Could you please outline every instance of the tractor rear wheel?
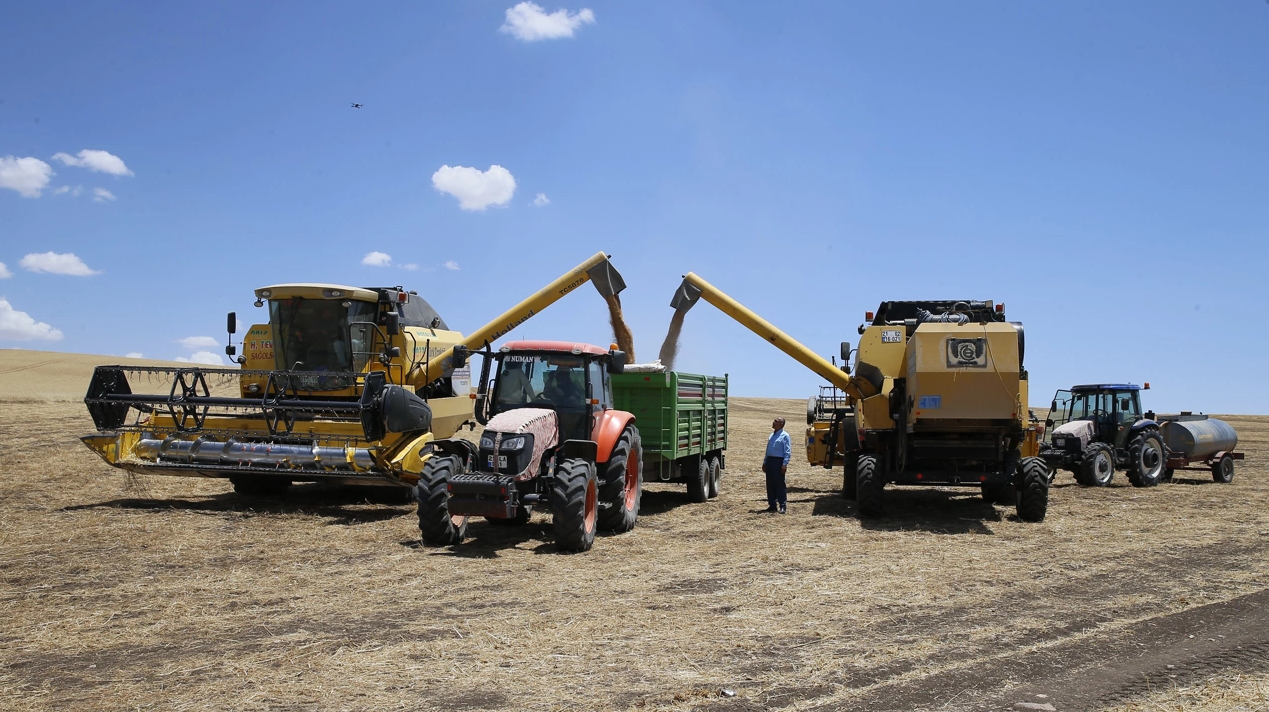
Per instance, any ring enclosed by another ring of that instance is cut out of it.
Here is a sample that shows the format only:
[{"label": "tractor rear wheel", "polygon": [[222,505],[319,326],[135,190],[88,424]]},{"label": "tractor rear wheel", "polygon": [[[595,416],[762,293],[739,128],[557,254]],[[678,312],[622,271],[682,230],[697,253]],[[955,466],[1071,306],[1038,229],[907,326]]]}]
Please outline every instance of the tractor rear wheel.
[{"label": "tractor rear wheel", "polygon": [[1019,519],[1026,522],[1042,522],[1046,516],[1050,479],[1047,464],[1039,457],[1028,457],[1022,459],[1018,467],[1019,476],[1016,492],[1016,508]]},{"label": "tractor rear wheel", "polygon": [[1222,458],[1211,466],[1212,473],[1214,482],[1225,483],[1231,483],[1234,476],[1234,461],[1232,457],[1225,454]]},{"label": "tractor rear wheel", "polygon": [[1150,430],[1139,434],[1131,443],[1129,449],[1129,463],[1127,475],[1132,485],[1138,487],[1151,487],[1157,485],[1163,476],[1167,457],[1163,441],[1158,431]]},{"label": "tractor rear wheel", "polygon": [[715,456],[709,459],[709,470],[710,476],[708,498],[715,498],[720,494],[722,465],[719,457]]},{"label": "tractor rear wheel", "polygon": [[430,546],[441,546],[457,544],[464,538],[467,527],[467,516],[451,516],[448,509],[448,482],[455,475],[461,473],[462,463],[458,457],[433,455],[424,466],[416,491],[419,525],[423,542]]},{"label": "tractor rear wheel", "polygon": [[1174,468],[1164,468],[1160,481],[1165,483],[1169,483],[1173,481],[1174,475]]},{"label": "tractor rear wheel", "polygon": [[596,534],[598,514],[598,483],[594,464],[582,458],[571,458],[563,461],[556,470],[552,491],[554,515],[553,523],[557,547],[568,551],[583,552],[591,548]]},{"label": "tractor rear wheel", "polygon": [[683,475],[687,478],[687,491],[689,500],[694,503],[702,503],[707,501],[708,497],[710,475],[708,462],[702,455],[682,461]]},{"label": "tractor rear wheel", "polygon": [[605,530],[620,533],[629,531],[635,526],[641,502],[643,478],[642,471],[642,453],[641,438],[635,425],[628,425],[615,445],[605,466],[600,489],[600,500],[610,505],[599,512],[599,526]]},{"label": "tractor rear wheel", "polygon": [[856,473],[856,492],[859,515],[863,517],[879,517],[884,515],[884,480],[876,457],[872,455],[859,456]]},{"label": "tractor rear wheel", "polygon": [[289,479],[266,475],[258,476],[232,477],[230,479],[236,494],[249,497],[274,497],[283,495],[292,483]]},{"label": "tractor rear wheel", "polygon": [[1075,477],[1080,484],[1087,487],[1101,487],[1108,486],[1113,479],[1115,461],[1113,449],[1109,445],[1094,442],[1089,444],[1083,452],[1082,459]]},{"label": "tractor rear wheel", "polygon": [[842,494],[845,499],[850,500],[856,500],[859,455],[852,455],[847,454],[843,464],[843,485]]}]

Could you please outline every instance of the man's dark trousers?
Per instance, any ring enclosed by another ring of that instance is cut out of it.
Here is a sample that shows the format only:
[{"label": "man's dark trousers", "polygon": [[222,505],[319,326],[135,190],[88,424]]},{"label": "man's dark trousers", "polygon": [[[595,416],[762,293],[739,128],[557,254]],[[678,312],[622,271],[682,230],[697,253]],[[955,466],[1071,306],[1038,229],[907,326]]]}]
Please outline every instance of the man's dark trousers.
[{"label": "man's dark trousers", "polygon": [[785,475],[782,471],[784,463],[782,457],[774,456],[769,456],[764,459],[763,468],[766,478],[766,488],[769,507],[774,508],[785,508],[787,503],[787,493]]}]

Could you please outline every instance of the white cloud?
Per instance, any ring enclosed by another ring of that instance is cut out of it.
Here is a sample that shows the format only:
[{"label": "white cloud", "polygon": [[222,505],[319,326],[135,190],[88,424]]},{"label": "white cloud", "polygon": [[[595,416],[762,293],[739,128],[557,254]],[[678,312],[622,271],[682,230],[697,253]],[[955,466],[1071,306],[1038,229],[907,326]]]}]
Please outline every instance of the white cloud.
[{"label": "white cloud", "polygon": [[508,9],[505,14],[506,20],[499,30],[527,42],[568,37],[572,37],[577,29],[586,24],[595,24],[594,12],[585,8],[573,14],[562,8],[548,15],[542,7],[532,2],[523,1]]},{"label": "white cloud", "polygon": [[537,194],[533,201],[533,205],[540,207],[547,205],[551,202],[544,193],[537,193]]},{"label": "white cloud", "polygon": [[492,165],[486,172],[470,167],[444,165],[431,176],[434,189],[449,194],[459,199],[461,210],[481,211],[492,205],[504,205],[509,202],[514,193],[516,185],[514,177],[508,170],[498,165]]},{"label": "white cloud", "polygon": [[385,253],[377,251],[372,251],[364,256],[362,260],[363,265],[378,267],[386,267],[391,266],[391,256]]},{"label": "white cloud", "polygon": [[93,188],[94,196],[94,202],[101,202],[112,201],[116,199],[113,193],[103,188]]},{"label": "white cloud", "polygon": [[402,265],[402,268],[408,271],[414,271],[418,269],[418,265],[414,263],[409,263]]},{"label": "white cloud", "polygon": [[58,195],[66,193],[72,189],[69,186],[63,185],[54,190],[52,194]]},{"label": "white cloud", "polygon": [[143,359],[144,357],[143,353],[139,352],[130,352],[126,354],[125,353],[124,358],[139,359]]},{"label": "white cloud", "polygon": [[193,351],[199,349],[214,348],[218,346],[218,342],[215,338],[208,336],[192,336],[179,339],[176,341],[187,349]]},{"label": "white cloud", "polygon": [[128,169],[122,159],[106,151],[99,150],[83,149],[78,154],[77,158],[61,152],[55,154],[52,158],[59,161],[68,166],[84,167],[96,172],[101,172],[118,176],[131,176],[135,174]]},{"label": "white cloud", "polygon": [[177,362],[202,364],[207,365],[225,365],[220,355],[209,351],[198,351],[193,353],[190,357],[177,357],[173,359]]},{"label": "white cloud", "polygon": [[5,298],[0,298],[0,339],[6,339],[26,341],[31,340],[43,340],[54,341],[63,339],[62,332],[46,323],[36,321],[25,312],[15,310]]},{"label": "white cloud", "polygon": [[82,185],[78,185],[71,192],[71,196],[79,196],[82,192],[83,188]]},{"label": "white cloud", "polygon": [[456,261],[450,260],[443,263],[444,267],[449,270],[456,271],[461,270],[459,265]]},{"label": "white cloud", "polygon": [[75,276],[87,276],[101,273],[89,268],[82,260],[72,253],[60,254],[52,252],[26,254],[19,263],[21,267],[31,272],[57,274]]},{"label": "white cloud", "polygon": [[18,192],[22,197],[33,198],[40,197],[42,190],[46,187],[54,173],[50,165],[39,159],[31,157],[18,158],[11,156],[2,156],[0,160],[0,188],[7,188]]},{"label": "white cloud", "polygon": [[12,273],[3,262],[0,262],[0,279],[6,279],[12,277]]}]

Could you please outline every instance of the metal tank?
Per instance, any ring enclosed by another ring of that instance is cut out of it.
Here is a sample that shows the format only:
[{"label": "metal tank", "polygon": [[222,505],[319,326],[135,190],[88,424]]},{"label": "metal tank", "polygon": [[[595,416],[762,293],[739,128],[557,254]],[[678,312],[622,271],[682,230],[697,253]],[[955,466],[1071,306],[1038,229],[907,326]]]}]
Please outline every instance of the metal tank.
[{"label": "metal tank", "polygon": [[1234,428],[1224,421],[1211,418],[1166,421],[1161,426],[1166,446],[1171,453],[1179,454],[1190,460],[1202,460],[1218,452],[1235,450],[1239,438]]}]

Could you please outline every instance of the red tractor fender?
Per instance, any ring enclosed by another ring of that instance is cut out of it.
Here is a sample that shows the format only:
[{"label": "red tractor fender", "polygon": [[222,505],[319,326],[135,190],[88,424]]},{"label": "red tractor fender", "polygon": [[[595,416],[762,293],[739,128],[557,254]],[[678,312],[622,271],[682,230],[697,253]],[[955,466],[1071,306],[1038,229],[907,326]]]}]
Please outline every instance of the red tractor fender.
[{"label": "red tractor fender", "polygon": [[635,421],[635,416],[630,412],[615,410],[606,410],[596,416],[595,424],[592,431],[592,438],[597,444],[597,463],[603,463],[608,461],[612,451],[626,426]]}]

